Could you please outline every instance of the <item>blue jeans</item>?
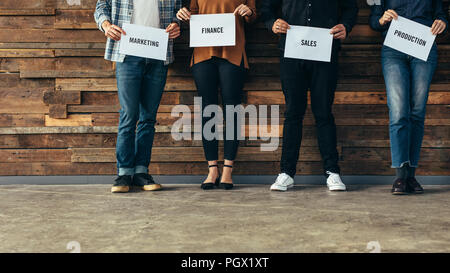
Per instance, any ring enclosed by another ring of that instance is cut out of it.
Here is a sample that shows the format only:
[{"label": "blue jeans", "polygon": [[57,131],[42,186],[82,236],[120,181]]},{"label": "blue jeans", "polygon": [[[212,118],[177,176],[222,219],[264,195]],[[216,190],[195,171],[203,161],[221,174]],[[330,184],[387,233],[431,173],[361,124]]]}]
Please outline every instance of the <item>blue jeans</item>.
[{"label": "blue jeans", "polygon": [[119,175],[132,175],[136,173],[147,173],[150,162],[152,146],[155,132],[155,126],[157,113],[166,82],[168,67],[161,61],[131,56],[126,56],[123,63],[116,62],[116,76],[117,80],[119,101],[121,106],[116,151],[117,165]]},{"label": "blue jeans", "polygon": [[435,43],[426,62],[385,46],[382,49],[382,66],[386,87],[390,121],[389,120],[392,168],[401,168],[406,162],[412,167],[417,167],[419,161],[422,142],[424,134],[424,125],[426,109],[430,85],[437,65],[437,47]]}]

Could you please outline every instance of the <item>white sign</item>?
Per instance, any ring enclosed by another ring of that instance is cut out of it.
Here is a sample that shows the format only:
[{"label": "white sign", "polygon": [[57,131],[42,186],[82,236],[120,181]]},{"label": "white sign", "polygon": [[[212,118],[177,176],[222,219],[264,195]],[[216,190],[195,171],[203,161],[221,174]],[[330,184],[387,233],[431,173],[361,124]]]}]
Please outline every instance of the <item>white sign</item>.
[{"label": "white sign", "polygon": [[385,45],[399,51],[427,62],[428,57],[436,36],[432,34],[430,27],[420,24],[408,19],[399,16],[397,20],[392,21],[384,42]]},{"label": "white sign", "polygon": [[318,28],[314,27],[296,26],[291,25],[287,32],[285,48],[284,57],[291,58],[327,62],[331,61],[333,39],[333,35],[330,33],[330,29]]},{"label": "white sign", "polygon": [[190,47],[203,47],[226,46],[235,46],[236,42],[236,21],[234,13],[227,13],[225,14],[192,15],[190,19]]},{"label": "white sign", "polygon": [[120,47],[119,52],[122,54],[135,56],[165,61],[167,57],[167,53],[169,33],[162,29],[155,28],[125,23],[121,26],[126,33],[126,35],[122,35],[120,42]]}]

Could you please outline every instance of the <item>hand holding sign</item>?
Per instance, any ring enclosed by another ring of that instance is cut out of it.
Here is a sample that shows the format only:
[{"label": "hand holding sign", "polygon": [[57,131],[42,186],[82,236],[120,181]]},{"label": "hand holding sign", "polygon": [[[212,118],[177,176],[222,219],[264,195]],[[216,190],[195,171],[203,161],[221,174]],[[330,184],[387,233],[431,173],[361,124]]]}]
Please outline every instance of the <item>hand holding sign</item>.
[{"label": "hand holding sign", "polygon": [[186,21],[190,20],[191,14],[189,10],[186,8],[184,7],[178,11],[176,15],[177,18],[182,21]]},{"label": "hand holding sign", "polygon": [[436,36],[432,34],[430,27],[418,23],[403,17],[399,16],[397,20],[392,21],[384,42],[384,45],[427,62],[428,57]]},{"label": "hand holding sign", "polygon": [[224,14],[213,14],[191,15],[190,18],[190,47],[203,47],[226,46],[235,46],[236,42],[236,16],[232,13],[226,13]]},{"label": "hand holding sign", "polygon": [[438,19],[436,20],[435,20],[431,28],[431,31],[433,35],[438,35],[442,33],[445,29],[446,27],[446,23],[443,21]]},{"label": "hand holding sign", "polygon": [[287,32],[284,57],[289,58],[329,62],[331,61],[333,39],[333,35],[329,32],[332,30],[328,29],[302,26],[290,26],[290,28]]},{"label": "hand holding sign", "polygon": [[282,19],[277,19],[274,23],[272,27],[272,31],[276,34],[280,34],[287,33],[287,30],[291,28],[290,27],[288,23]]},{"label": "hand holding sign", "polygon": [[162,29],[131,24],[125,23],[124,22],[123,27],[128,34],[121,39],[120,44],[119,52],[122,54],[135,56],[165,61],[167,57],[167,53],[168,45],[169,34],[166,30]]},{"label": "hand holding sign", "polygon": [[126,35],[126,33],[123,29],[118,26],[111,24],[109,21],[105,20],[102,24],[102,29],[104,30],[105,36],[116,41],[119,41],[121,38],[122,34],[125,35]]},{"label": "hand holding sign", "polygon": [[235,15],[239,15],[243,17],[247,16],[251,16],[253,13],[253,12],[247,5],[243,4],[241,4],[235,9],[234,13]]},{"label": "hand holding sign", "polygon": [[166,32],[169,33],[169,39],[174,39],[180,36],[180,28],[178,24],[176,23],[172,23],[166,28]]},{"label": "hand holding sign", "polygon": [[340,39],[342,40],[346,38],[347,36],[347,32],[345,26],[342,24],[338,24],[331,29],[330,34],[333,34],[334,39]]},{"label": "hand holding sign", "polygon": [[383,15],[379,20],[380,25],[383,26],[388,23],[392,21],[393,19],[397,20],[398,19],[398,15],[395,10],[389,9],[390,10],[386,10]]}]

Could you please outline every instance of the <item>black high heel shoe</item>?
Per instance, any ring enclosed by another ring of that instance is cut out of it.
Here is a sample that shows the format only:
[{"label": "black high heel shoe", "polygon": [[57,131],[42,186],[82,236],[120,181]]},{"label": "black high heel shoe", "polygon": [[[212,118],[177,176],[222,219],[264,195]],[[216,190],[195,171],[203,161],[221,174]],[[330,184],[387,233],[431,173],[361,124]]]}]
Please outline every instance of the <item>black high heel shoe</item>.
[{"label": "black high heel shoe", "polygon": [[[201,189],[206,190],[210,190],[214,188],[215,186],[218,187],[219,187],[220,181],[220,173],[219,173],[217,178],[216,178],[215,182],[203,182],[201,185]],[[219,166],[216,164],[214,165],[209,165],[208,168],[217,167]]]},{"label": "black high heel shoe", "polygon": [[[226,190],[231,190],[234,186],[232,182],[231,183],[225,182],[227,183],[221,182],[220,183],[220,187]],[[224,165],[224,167],[233,168],[233,166],[229,165]]]}]

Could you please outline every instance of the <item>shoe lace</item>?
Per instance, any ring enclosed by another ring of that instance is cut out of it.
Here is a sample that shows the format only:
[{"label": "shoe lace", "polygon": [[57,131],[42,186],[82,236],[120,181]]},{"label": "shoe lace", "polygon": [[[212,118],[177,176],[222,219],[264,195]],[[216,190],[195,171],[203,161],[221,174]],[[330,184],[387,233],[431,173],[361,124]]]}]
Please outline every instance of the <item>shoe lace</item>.
[{"label": "shoe lace", "polygon": [[328,181],[332,183],[333,184],[342,184],[342,182],[340,178],[340,175],[336,173],[334,173],[327,171],[326,173],[328,174],[330,179]]},{"label": "shoe lace", "polygon": [[286,185],[288,180],[290,177],[290,176],[284,173],[280,173],[282,174],[279,174],[277,178],[276,183],[282,185]]},{"label": "shoe lace", "polygon": [[119,176],[115,179],[115,183],[116,182],[120,184],[127,183],[128,181],[127,176]]},{"label": "shoe lace", "polygon": [[153,177],[149,174],[143,174],[143,176],[145,179],[147,183],[154,183]]}]

